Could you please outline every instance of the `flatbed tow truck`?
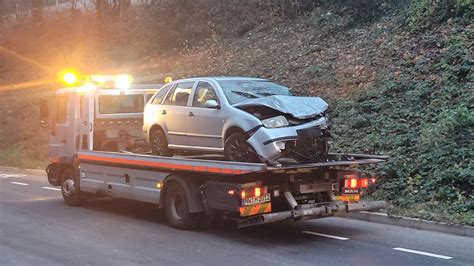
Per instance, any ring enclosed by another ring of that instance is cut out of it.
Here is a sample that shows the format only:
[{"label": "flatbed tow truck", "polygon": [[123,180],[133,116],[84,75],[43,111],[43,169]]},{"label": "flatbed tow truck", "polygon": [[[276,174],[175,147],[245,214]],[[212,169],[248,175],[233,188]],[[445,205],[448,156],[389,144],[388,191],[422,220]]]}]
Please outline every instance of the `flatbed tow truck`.
[{"label": "flatbed tow truck", "polygon": [[87,84],[80,87],[61,89],[56,92],[55,99],[51,101],[42,101],[41,108],[42,119],[49,122],[51,132],[49,144],[49,156],[51,163],[46,170],[49,183],[54,186],[60,186],[66,204],[77,206],[87,199],[98,197],[116,197],[155,204],[164,210],[169,224],[173,227],[181,229],[196,229],[206,215],[234,221],[240,228],[286,220],[306,220],[366,210],[381,208],[386,204],[382,201],[361,202],[360,195],[376,178],[363,177],[357,166],[384,162],[389,158],[384,156],[353,154],[329,154],[326,161],[313,163],[292,163],[276,166],[271,166],[261,163],[232,162],[209,156],[185,156],[163,157],[146,154],[146,144],[140,136],[142,128],[143,105],[161,85],[135,85],[126,89]]}]

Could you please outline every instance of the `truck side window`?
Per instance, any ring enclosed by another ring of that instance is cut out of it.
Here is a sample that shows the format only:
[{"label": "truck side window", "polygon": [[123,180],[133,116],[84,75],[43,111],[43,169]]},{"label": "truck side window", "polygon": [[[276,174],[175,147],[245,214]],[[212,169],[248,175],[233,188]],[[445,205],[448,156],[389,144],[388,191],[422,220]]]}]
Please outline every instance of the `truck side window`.
[{"label": "truck side window", "polygon": [[57,104],[56,123],[59,124],[64,124],[66,123],[67,111],[67,96],[58,96],[57,99]]},{"label": "truck side window", "polygon": [[132,94],[128,95],[99,95],[99,114],[108,114],[129,113],[139,113],[143,112],[144,106],[144,99],[142,94]]},{"label": "truck side window", "polygon": [[215,91],[211,85],[209,83],[205,82],[199,82],[197,86],[193,101],[193,107],[200,107],[204,108],[205,106],[205,102],[209,100],[214,100],[218,102],[219,104],[219,100]]},{"label": "truck side window", "polygon": [[158,91],[156,95],[153,99],[151,103],[154,104],[161,104],[167,92],[168,92],[172,85],[169,85],[165,87]]}]

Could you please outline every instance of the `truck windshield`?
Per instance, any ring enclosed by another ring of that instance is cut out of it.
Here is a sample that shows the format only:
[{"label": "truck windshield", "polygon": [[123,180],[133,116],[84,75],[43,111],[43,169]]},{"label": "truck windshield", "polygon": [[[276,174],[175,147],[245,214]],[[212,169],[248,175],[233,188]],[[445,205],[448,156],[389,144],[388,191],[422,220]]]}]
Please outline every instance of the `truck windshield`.
[{"label": "truck windshield", "polygon": [[102,114],[107,114],[128,113],[142,113],[144,109],[144,96],[141,94],[135,94],[133,95],[103,95],[99,96],[99,112]]},{"label": "truck windshield", "polygon": [[279,95],[292,96],[289,88],[268,81],[262,80],[222,80],[218,82],[222,88],[225,95],[227,99],[230,104],[235,104],[249,99],[270,96],[275,95]]}]

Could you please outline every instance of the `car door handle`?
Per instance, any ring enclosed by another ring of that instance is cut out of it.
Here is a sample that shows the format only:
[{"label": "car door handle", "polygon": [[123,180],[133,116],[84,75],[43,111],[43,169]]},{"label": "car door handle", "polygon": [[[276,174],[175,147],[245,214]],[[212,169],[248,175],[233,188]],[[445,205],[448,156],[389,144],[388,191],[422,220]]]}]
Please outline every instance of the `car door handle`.
[{"label": "car door handle", "polygon": [[189,112],[188,115],[189,117],[193,117],[194,116],[193,112]]},{"label": "car door handle", "polygon": [[166,110],[162,110],[161,113],[163,115],[167,114]]}]

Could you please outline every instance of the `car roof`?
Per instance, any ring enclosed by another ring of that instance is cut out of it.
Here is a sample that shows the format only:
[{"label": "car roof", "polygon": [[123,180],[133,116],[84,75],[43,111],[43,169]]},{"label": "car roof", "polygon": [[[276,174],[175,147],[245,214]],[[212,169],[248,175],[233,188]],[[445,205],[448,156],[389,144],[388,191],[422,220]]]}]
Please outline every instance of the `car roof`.
[{"label": "car roof", "polygon": [[224,81],[227,80],[244,80],[263,81],[267,81],[267,80],[262,78],[246,77],[242,77],[234,76],[236,77],[229,76],[231,77],[225,76],[216,76],[214,77],[211,76],[207,77],[198,77],[186,78],[173,81],[174,83],[179,82],[189,81],[204,80]]}]

